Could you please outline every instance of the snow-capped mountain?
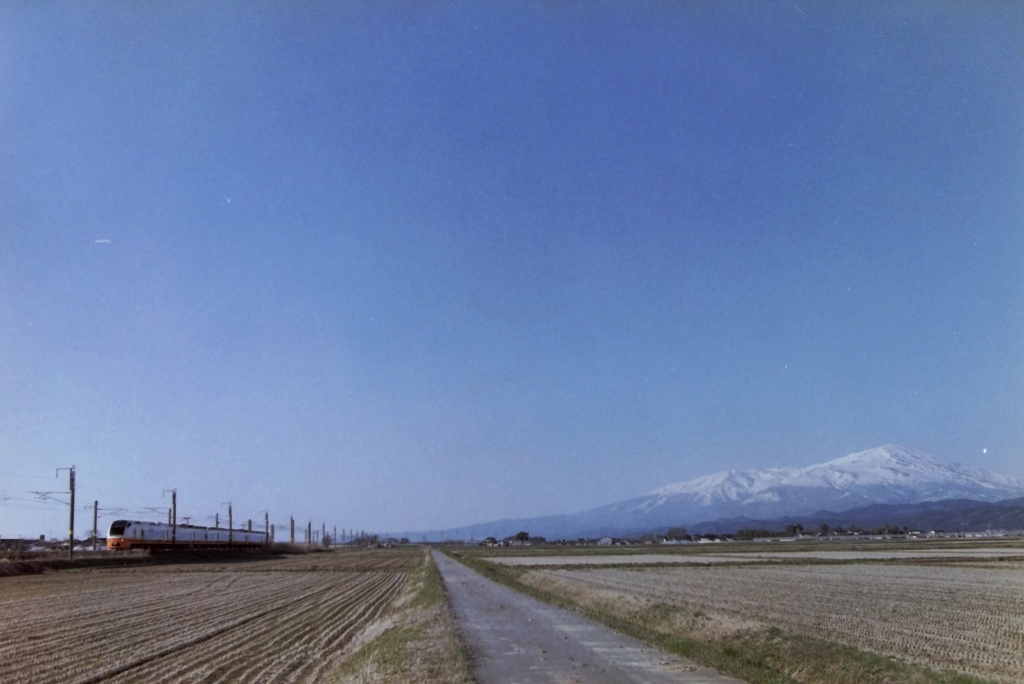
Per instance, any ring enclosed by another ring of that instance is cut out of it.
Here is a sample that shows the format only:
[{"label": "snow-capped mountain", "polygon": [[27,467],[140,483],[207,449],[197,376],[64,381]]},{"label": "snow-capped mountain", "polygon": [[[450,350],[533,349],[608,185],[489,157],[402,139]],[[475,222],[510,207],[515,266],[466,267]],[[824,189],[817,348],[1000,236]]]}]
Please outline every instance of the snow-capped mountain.
[{"label": "snow-capped mountain", "polygon": [[794,515],[825,509],[839,511],[875,503],[909,503],[956,498],[989,501],[1016,497],[1024,494],[1024,478],[1001,475],[946,461],[896,445],[887,445],[803,468],[775,468],[763,470],[731,470],[658,488],[644,497],[612,506],[621,512],[654,514],[658,509],[671,510],[692,520],[694,515],[703,520],[741,515],[751,517]]},{"label": "snow-capped mountain", "polygon": [[1024,478],[1001,475],[946,461],[899,446],[887,445],[803,468],[774,468],[759,470],[728,470],[659,488],[644,496],[575,514],[493,523],[494,531],[487,531],[487,524],[469,527],[474,534],[504,536],[505,526],[549,537],[597,536],[619,532],[625,534],[730,518],[768,519],[804,515],[821,511],[839,512],[874,504],[903,504],[952,499],[996,501],[1024,496]]},{"label": "snow-capped mountain", "polygon": [[894,499],[951,498],[966,498],[988,500],[1007,498],[1024,488],[1024,479],[1000,475],[943,460],[899,446],[887,445],[803,468],[775,468],[763,470],[728,470],[704,477],[661,487],[647,496],[657,502],[679,496],[686,496],[691,502],[706,506],[731,503],[750,505],[780,501],[779,488],[806,487],[837,495],[842,499],[861,499],[857,505],[874,498]]}]

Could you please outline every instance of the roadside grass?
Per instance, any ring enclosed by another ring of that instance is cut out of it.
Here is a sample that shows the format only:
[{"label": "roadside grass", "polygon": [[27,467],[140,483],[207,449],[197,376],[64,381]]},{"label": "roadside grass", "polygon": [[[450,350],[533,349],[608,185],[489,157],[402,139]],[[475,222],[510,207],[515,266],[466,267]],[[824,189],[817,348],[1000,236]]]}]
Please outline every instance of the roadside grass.
[{"label": "roadside grass", "polygon": [[472,679],[464,649],[459,640],[441,577],[429,554],[425,551],[423,561],[411,574],[408,584],[387,617],[365,635],[363,643],[344,663],[335,681],[346,684],[368,684],[399,682],[417,682],[423,684],[472,684]]},{"label": "roadside grass", "polygon": [[530,568],[504,565],[490,562],[471,553],[447,550],[449,555],[487,577],[550,604],[568,609],[629,635],[701,664],[755,684],[860,684],[867,682],[882,684],[982,684],[988,680],[947,670],[940,671],[895,660],[834,642],[786,633],[778,629],[756,625],[741,625],[723,632],[709,628],[709,618],[699,613],[687,614],[681,607],[664,604],[637,606],[612,599],[550,591],[525,581]]}]

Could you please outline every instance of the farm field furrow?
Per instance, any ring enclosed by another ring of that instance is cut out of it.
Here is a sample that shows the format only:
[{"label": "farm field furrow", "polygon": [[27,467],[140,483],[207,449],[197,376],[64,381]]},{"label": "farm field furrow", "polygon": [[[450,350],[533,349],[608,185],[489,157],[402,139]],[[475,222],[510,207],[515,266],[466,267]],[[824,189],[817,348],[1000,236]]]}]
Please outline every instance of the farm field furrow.
[{"label": "farm field furrow", "polygon": [[[207,581],[196,582],[194,593],[185,597],[175,592],[161,600],[149,600],[136,605],[130,602],[117,602],[123,610],[118,616],[98,611],[96,616],[82,618],[65,625],[60,632],[62,642],[69,642],[88,651],[92,659],[107,663],[113,670],[129,655],[134,658],[150,657],[177,644],[193,641],[205,634],[218,631],[249,620],[287,602],[286,587],[279,581],[270,581],[248,576],[242,585],[221,591],[215,582],[212,589]],[[88,664],[60,668],[66,673],[80,674],[92,671]],[[159,596],[163,585],[158,585],[151,591]],[[196,601],[195,596],[207,597],[202,603]],[[154,615],[159,615],[161,619],[154,621]]]},{"label": "farm field furrow", "polygon": [[[319,675],[324,669],[336,666],[344,652],[344,647],[357,632],[360,626],[371,624],[378,618],[401,587],[402,577],[396,575],[387,583],[375,583],[372,593],[361,594],[357,600],[347,603],[343,615],[323,620],[319,623],[324,627],[311,626],[303,649],[292,653],[290,657],[273,661],[263,660],[258,666],[263,669],[253,675],[255,681],[265,681],[287,675],[288,681],[318,681]],[[244,676],[240,680],[249,680]]]},{"label": "farm field furrow", "polygon": [[235,564],[160,565],[98,570],[68,570],[41,575],[3,578],[0,611],[6,619],[0,625],[0,678],[6,684],[59,682],[258,681],[310,681],[342,663],[346,644],[385,612],[406,584],[410,570],[425,561],[422,551],[366,552],[354,550]]},{"label": "farm field furrow", "polygon": [[998,566],[914,564],[901,561],[890,564],[864,564],[810,565],[803,561],[799,564],[609,568],[534,568],[523,575],[523,581],[551,592],[573,595],[580,601],[632,607],[636,610],[669,609],[683,628],[726,636],[752,629],[777,628],[792,634],[832,641],[907,662],[938,668],[948,668],[1002,682],[1024,682],[1024,564],[1010,560]]},{"label": "farm field furrow", "polygon": [[[35,614],[22,622],[24,630],[43,628],[49,638],[79,638],[76,633],[82,631],[83,625],[89,625],[88,633],[80,637],[86,639],[101,650],[111,645],[109,637],[146,621],[148,613],[157,608],[171,613],[186,610],[191,601],[186,597],[197,592],[202,592],[228,609],[234,606],[245,606],[239,599],[240,592],[253,591],[259,587],[243,586],[230,590],[223,590],[218,587],[219,582],[200,583],[194,578],[171,578],[156,585],[151,581],[143,586],[119,586],[116,592],[88,592],[76,595],[68,594],[55,601],[50,601],[47,606],[34,605]],[[54,626],[50,614],[56,605],[65,605],[69,608],[61,611],[63,619],[60,626]]]},{"label": "farm field furrow", "polygon": [[239,681],[276,681],[284,669],[297,673],[311,662],[329,658],[329,652],[324,650],[327,636],[361,625],[358,612],[361,606],[387,602],[405,579],[400,575],[387,576],[379,573],[360,573],[349,576],[335,574],[332,580],[316,587],[314,592],[282,609],[240,629],[222,631],[202,643],[200,656],[188,655],[187,671],[182,671],[183,649],[179,649],[108,680],[113,682],[144,681],[178,681],[189,672],[194,677],[200,672],[216,680]]}]

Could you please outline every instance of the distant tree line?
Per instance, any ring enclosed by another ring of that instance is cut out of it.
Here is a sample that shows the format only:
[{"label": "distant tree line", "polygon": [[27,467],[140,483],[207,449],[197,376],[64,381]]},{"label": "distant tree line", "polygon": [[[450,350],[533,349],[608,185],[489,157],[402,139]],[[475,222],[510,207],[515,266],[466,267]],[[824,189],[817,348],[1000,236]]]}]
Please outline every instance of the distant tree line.
[{"label": "distant tree line", "polygon": [[[813,532],[806,530],[802,524],[792,524],[786,526],[785,530],[780,531],[761,528],[745,528],[736,532],[734,538],[738,540],[749,540],[761,538],[769,538],[796,537],[813,534]],[[817,536],[836,536],[859,535],[866,532],[857,525],[831,527],[827,524],[821,524],[817,531]],[[874,535],[908,534],[910,530],[907,526],[896,526],[885,524],[870,528],[866,533]]]},{"label": "distant tree line", "polygon": [[[749,540],[765,538],[797,538],[803,536],[843,536],[864,534],[883,535],[908,534],[910,530],[907,526],[900,527],[887,524],[874,527],[866,531],[856,525],[831,527],[827,524],[822,524],[815,530],[809,530],[799,523],[795,523],[786,526],[784,530],[772,530],[764,528],[749,528],[741,529],[733,534],[690,534],[685,527],[672,527],[663,534],[651,533],[627,540],[613,540],[617,542],[656,544],[666,541],[671,542],[689,542],[727,540]],[[488,537],[479,544],[483,546],[503,546],[533,544],[545,544],[548,540],[544,537],[532,535],[525,530],[499,540],[495,537]],[[578,539],[577,543],[595,543],[599,540]],[[566,544],[566,540],[558,540],[553,543]],[[375,542],[377,537],[372,537],[369,541]],[[403,538],[400,543],[409,543]],[[387,540],[393,542],[398,540]]]}]

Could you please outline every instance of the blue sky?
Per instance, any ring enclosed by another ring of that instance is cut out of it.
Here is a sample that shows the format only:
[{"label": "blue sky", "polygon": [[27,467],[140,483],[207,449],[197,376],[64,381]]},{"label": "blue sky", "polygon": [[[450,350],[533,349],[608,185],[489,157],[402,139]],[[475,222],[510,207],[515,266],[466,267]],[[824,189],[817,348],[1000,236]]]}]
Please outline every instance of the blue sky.
[{"label": "blue sky", "polygon": [[408,531],[587,509],[721,469],[802,466],[891,442],[1002,473],[1024,475],[1024,6],[1015,2],[804,3],[800,2],[242,3],[218,1],[177,3],[7,2],[0,9],[0,536],[62,534],[67,508],[30,494],[67,488],[63,467],[77,466],[79,504],[99,500],[105,518],[155,516],[177,489],[180,513],[200,523],[233,504],[236,517],[378,531]]}]

